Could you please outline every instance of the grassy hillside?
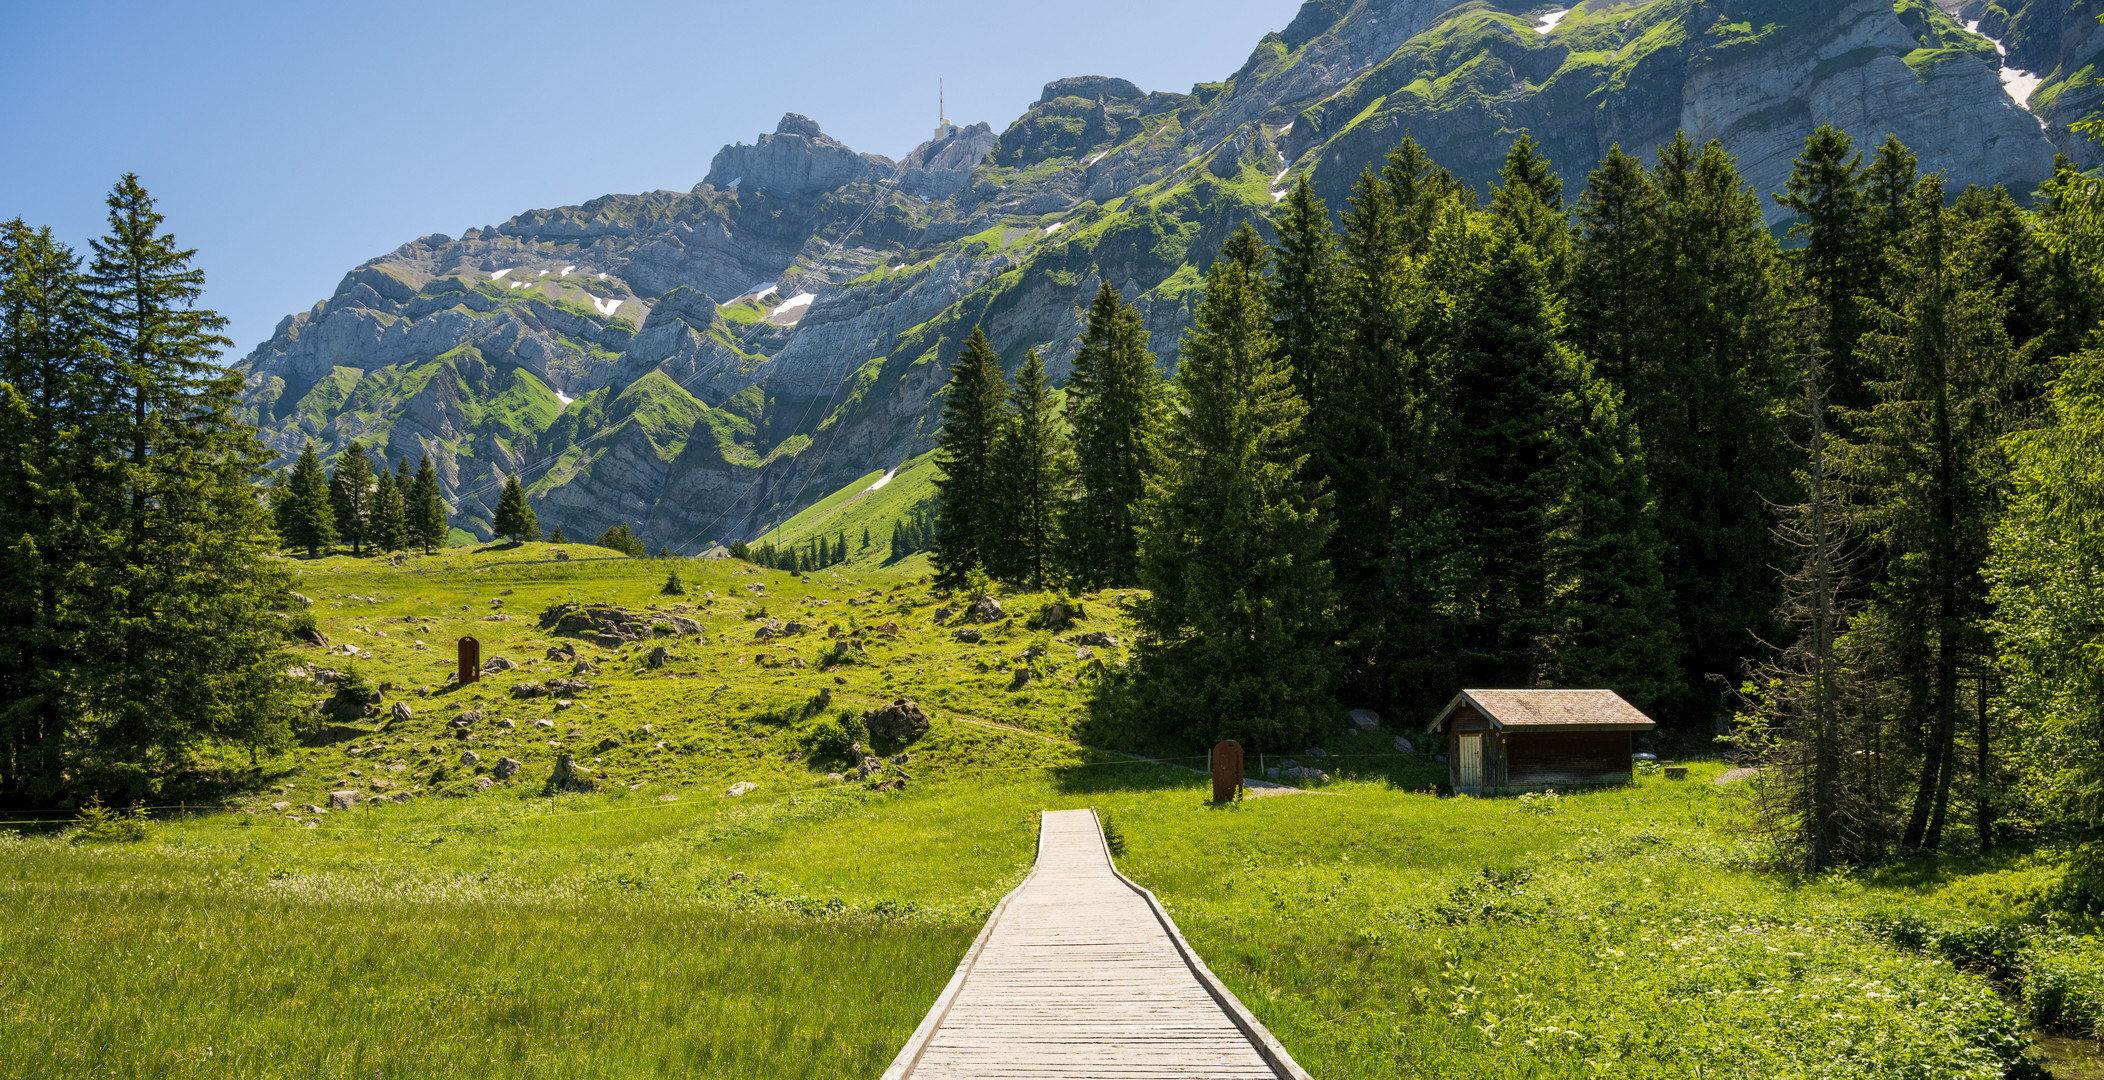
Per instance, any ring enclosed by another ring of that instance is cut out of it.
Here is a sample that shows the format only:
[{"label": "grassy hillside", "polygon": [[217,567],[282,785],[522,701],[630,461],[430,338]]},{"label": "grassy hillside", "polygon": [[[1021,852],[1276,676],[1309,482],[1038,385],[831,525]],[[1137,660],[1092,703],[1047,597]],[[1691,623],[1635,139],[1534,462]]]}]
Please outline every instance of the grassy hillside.
[{"label": "grassy hillside", "polygon": [[[1087,715],[1096,676],[1059,634],[1027,625],[1043,597],[1003,597],[1014,619],[979,626],[984,642],[964,644],[932,619],[943,598],[895,570],[844,570],[799,579],[725,560],[664,563],[531,545],[455,549],[400,566],[338,558],[299,564],[318,630],[370,658],[289,645],[287,664],[357,669],[413,710],[409,718],[319,723],[301,745],[250,764],[244,749],[203,764],[250,786],[230,810],[161,813],[137,842],[101,842],[18,822],[0,843],[0,1041],[37,1052],[0,1056],[0,1077],[121,1076],[874,1077],[912,1030],[997,899],[1028,872],[1039,810],[1094,806],[1109,820],[1126,870],[1161,896],[1206,960],[1316,1077],[2022,1077],[2031,1015],[2067,1026],[2037,991],[2050,952],[2062,989],[2096,986],[2094,945],[2041,927],[2010,929],[2050,893],[2059,871],[2043,851],[1802,880],[1771,874],[1744,833],[1745,783],[1717,784],[1722,765],[1698,764],[1686,781],[1645,774],[1630,788],[1510,801],[1413,794],[1444,767],[1392,747],[1389,733],[1328,739],[1320,791],[1211,807],[1202,776],[1082,747],[1113,732]],[[912,743],[869,740],[903,788],[876,792],[844,767],[838,717],[902,695],[927,705],[933,726]],[[703,629],[610,649],[539,630],[535,615],[564,600],[612,604]],[[521,667],[449,689],[452,640],[467,632]],[[561,643],[598,668],[567,696],[518,698],[512,688],[573,673],[546,653]],[[553,794],[549,771],[565,750],[594,772],[595,792]],[[1128,635],[1114,594],[1083,596],[1087,628]],[[303,808],[341,789],[373,797],[327,814]],[[762,619],[803,624],[799,634],[755,640]],[[1018,655],[1034,647],[1034,680],[1012,691]],[[833,629],[862,647],[833,662]],[[500,757],[524,762],[514,777],[494,778]],[[659,592],[675,565],[689,592]],[[659,644],[672,660],[655,670],[643,658]],[[1096,648],[1114,672],[1124,648]],[[481,712],[459,739],[454,717]]]}]

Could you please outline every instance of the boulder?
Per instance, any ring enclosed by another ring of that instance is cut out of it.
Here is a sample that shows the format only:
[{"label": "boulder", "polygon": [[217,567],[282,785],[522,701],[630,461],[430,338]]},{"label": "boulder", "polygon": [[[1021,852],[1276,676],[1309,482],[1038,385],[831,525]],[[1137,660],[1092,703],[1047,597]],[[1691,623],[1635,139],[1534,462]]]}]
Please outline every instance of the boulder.
[{"label": "boulder", "polygon": [[1072,643],[1078,646],[1105,647],[1116,647],[1118,643],[1114,636],[1102,631],[1092,631],[1077,635],[1072,638]]},{"label": "boulder", "polygon": [[316,629],[310,628],[303,628],[294,631],[294,637],[304,643],[325,649],[329,647],[329,642],[326,636]]},{"label": "boulder", "polygon": [[671,658],[669,651],[663,645],[655,648],[646,656],[645,663],[648,668],[659,669],[665,666]]},{"label": "boulder", "polygon": [[1013,678],[1008,691],[1019,691],[1028,686],[1033,677],[1029,667],[1018,667],[1013,670]]},{"label": "boulder", "polygon": [[585,660],[580,659],[575,662],[572,668],[572,675],[598,674],[598,670],[594,665]]},{"label": "boulder", "polygon": [[899,628],[895,621],[888,621],[876,628],[877,632],[881,635],[888,637],[896,637],[899,632]]},{"label": "boulder", "polygon": [[1413,754],[1418,752],[1409,738],[1399,735],[1394,738],[1393,743],[1394,748],[1398,753]]},{"label": "boulder", "polygon": [[553,721],[544,718],[533,721],[533,726],[538,729],[552,729],[555,725]]},{"label": "boulder", "polygon": [[600,753],[604,753],[618,748],[622,745],[616,738],[608,737],[601,740],[595,747],[595,752]]},{"label": "boulder", "polygon": [[872,733],[901,741],[910,741],[926,733],[930,725],[928,718],[916,704],[902,697],[892,703],[864,713],[861,719]]},{"label": "boulder", "polygon": [[279,812],[283,812],[291,808],[293,804],[288,801],[279,801],[271,804],[270,807],[273,811]]},{"label": "boulder", "polygon": [[366,704],[339,694],[323,701],[318,707],[320,712],[324,715],[342,719],[350,719],[354,720],[378,715],[379,711],[377,706]]},{"label": "boulder", "polygon": [[732,797],[740,796],[757,789],[759,785],[751,782],[738,782],[730,786],[726,791],[726,795]]},{"label": "boulder", "polygon": [[513,729],[517,726],[514,721],[508,718],[498,720],[495,726],[504,729]]},{"label": "boulder", "polygon": [[339,810],[348,809],[356,805],[363,797],[363,793],[355,790],[338,790],[329,792],[329,808]]},{"label": "boulder", "polygon": [[954,632],[953,637],[958,641],[970,644],[976,644],[982,640],[983,636],[981,631],[975,628],[965,627]]},{"label": "boulder", "polygon": [[1094,653],[1089,647],[1079,647],[1076,651],[1076,660],[1089,660],[1094,658]]},{"label": "boulder", "polygon": [[392,720],[396,722],[407,722],[413,717],[413,711],[405,702],[397,701],[391,707]]},{"label": "boulder", "polygon": [[462,766],[472,767],[480,762],[480,756],[475,751],[465,751],[459,756],[459,761]]},{"label": "boulder", "polygon": [[1371,710],[1363,709],[1353,709],[1347,715],[1347,721],[1353,729],[1360,731],[1367,731],[1378,730],[1380,725],[1378,714]]},{"label": "boulder", "polygon": [[593,683],[574,679],[555,679],[547,681],[545,685],[548,692],[552,694],[570,694],[592,689]]},{"label": "boulder", "polygon": [[1001,604],[993,596],[986,596],[978,599],[969,609],[970,617],[976,621],[989,622],[1004,618],[1006,614]]},{"label": "boulder", "polygon": [[549,693],[548,687],[538,681],[528,680],[514,685],[510,691],[511,697],[523,699],[545,696]]},{"label": "boulder", "polygon": [[889,779],[879,781],[870,785],[870,790],[878,793],[901,791],[906,787],[906,781],[902,778],[894,777]]},{"label": "boulder", "polygon": [[564,753],[559,756],[551,774],[551,784],[558,791],[578,793],[590,792],[596,790],[596,784],[589,769],[576,766],[573,754]]},{"label": "boulder", "polygon": [[493,656],[484,661],[481,670],[485,673],[495,673],[513,669],[517,667],[517,663],[505,657],[499,656]]},{"label": "boulder", "polygon": [[574,643],[565,643],[559,646],[550,647],[546,652],[546,659],[553,661],[575,660],[577,656],[577,650]]},{"label": "boulder", "polygon": [[499,759],[494,768],[494,775],[500,779],[507,779],[517,773],[523,766],[523,762],[507,756]]},{"label": "boulder", "polygon": [[933,615],[933,620],[934,624],[940,626],[947,622],[955,613],[953,610],[947,607],[937,608]]},{"label": "boulder", "polygon": [[452,721],[452,725],[458,727],[465,727],[480,723],[483,719],[483,713],[479,709],[464,711]]},{"label": "boulder", "polygon": [[481,776],[476,779],[473,785],[477,791],[485,791],[494,785],[495,781],[490,776]]}]

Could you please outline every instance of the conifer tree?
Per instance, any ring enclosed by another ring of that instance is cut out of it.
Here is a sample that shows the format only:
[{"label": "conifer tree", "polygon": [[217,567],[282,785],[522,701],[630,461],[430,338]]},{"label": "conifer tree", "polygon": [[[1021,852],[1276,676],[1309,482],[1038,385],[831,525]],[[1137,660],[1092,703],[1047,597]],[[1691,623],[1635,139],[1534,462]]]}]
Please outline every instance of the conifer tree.
[{"label": "conifer tree", "polygon": [[425,454],[421,459],[417,471],[406,496],[412,538],[427,554],[446,545],[450,536],[449,509],[444,501],[438,478],[429,456]]},{"label": "conifer tree", "polygon": [[397,552],[405,550],[410,545],[405,502],[396,475],[383,467],[379,472],[373,499],[372,515],[372,539],[375,547],[384,552]]},{"label": "conifer tree", "polygon": [[1150,475],[1142,515],[1139,582],[1149,591],[1137,614],[1144,631],[1137,656],[1147,706],[1160,722],[1199,742],[1234,736],[1260,747],[1288,748],[1317,733],[1333,713],[1330,695],[1336,666],[1327,614],[1334,596],[1321,553],[1328,533],[1319,486],[1303,469],[1302,403],[1294,390],[1292,371],[1279,355],[1263,279],[1264,246],[1245,224],[1208,271],[1205,296],[1181,348],[1181,404],[1164,423],[1159,471]]},{"label": "conifer tree", "polygon": [[1057,515],[1066,498],[1066,487],[1073,468],[1054,397],[1048,385],[1042,362],[1034,348],[1028,354],[1010,396],[1006,422],[995,444],[990,472],[997,494],[999,541],[988,553],[987,568],[995,577],[1034,590],[1042,590],[1057,572]]},{"label": "conifer tree", "polygon": [[495,511],[493,529],[497,536],[510,538],[515,544],[539,537],[537,519],[516,476],[508,476]]},{"label": "conifer tree", "polygon": [[1164,390],[1140,315],[1106,281],[1092,302],[1067,388],[1067,415],[1074,451],[1075,496],[1061,520],[1066,575],[1080,589],[1132,583],[1137,577],[1135,513],[1144,491],[1144,477],[1152,467],[1151,441],[1163,414]]},{"label": "conifer tree", "polygon": [[1825,124],[1807,139],[1783,194],[1776,201],[1797,215],[1790,235],[1805,237],[1804,246],[1792,253],[1790,262],[1801,280],[1807,299],[1822,311],[1825,338],[1820,344],[1829,366],[1832,403],[1844,409],[1862,409],[1870,403],[1869,378],[1857,358],[1857,343],[1869,325],[1858,298],[1875,290],[1882,250],[1866,209],[1862,161],[1847,133]]},{"label": "conifer tree", "polygon": [[310,440],[305,443],[301,454],[287,473],[281,488],[284,493],[275,507],[278,531],[286,546],[306,549],[309,558],[317,557],[321,549],[335,543],[336,534],[327,478]]},{"label": "conifer tree", "polygon": [[373,463],[361,442],[353,441],[338,458],[330,480],[329,495],[331,507],[339,533],[351,543],[353,557],[363,555],[363,545],[373,534],[373,497],[376,487]]},{"label": "conifer tree", "polygon": [[568,543],[568,539],[561,525],[557,524],[551,531],[548,540],[549,543],[558,545]]},{"label": "conifer tree", "polygon": [[268,557],[276,536],[255,487],[271,455],[234,415],[242,377],[213,363],[229,341],[218,333],[226,320],[201,304],[204,275],[191,264],[194,252],[179,247],[136,175],[125,175],[107,198],[110,232],[92,244],[95,253],[85,283],[104,352],[114,363],[120,414],[106,417],[123,448],[123,492],[109,533],[123,536],[121,548],[104,552],[96,654],[109,661],[77,672],[76,691],[99,699],[91,733],[76,746],[97,746],[101,764],[82,762],[76,776],[105,767],[142,784],[201,738],[216,737],[257,748],[286,738],[289,700],[281,684],[280,625],[270,610],[290,583],[282,564]]},{"label": "conifer tree", "polygon": [[1999,446],[2014,426],[2005,396],[2026,357],[2015,353],[2006,335],[2003,295],[1990,278],[1977,233],[1946,203],[1940,176],[1920,181],[1911,199],[1908,229],[1894,252],[1892,301],[1869,309],[1876,332],[1865,338],[1862,354],[1878,376],[1873,385],[1878,401],[1869,409],[1848,414],[1854,436],[1837,450],[1842,473],[1855,489],[1855,522],[1882,547],[1886,572],[1868,616],[1888,628],[1888,647],[1878,653],[1882,675],[1901,700],[1902,723],[1928,734],[1901,847],[1936,851],[1942,843],[1957,762],[1956,735],[1965,706],[1961,676],[1986,651],[1987,585],[1983,572],[2008,473]]},{"label": "conifer tree", "polygon": [[1493,190],[1491,209],[1493,216],[1508,225],[1535,254],[1553,290],[1560,295],[1569,288],[1575,270],[1569,218],[1563,203],[1562,182],[1532,136],[1523,134],[1512,144],[1500,173],[1500,182]]},{"label": "conifer tree", "polygon": [[940,471],[935,481],[940,503],[932,557],[938,581],[950,589],[961,585],[967,572],[985,563],[987,549],[997,541],[991,527],[997,516],[996,495],[990,474],[990,460],[996,440],[1006,420],[1007,382],[999,367],[999,359],[981,329],[975,326],[953,365],[945,393],[943,423],[935,461]]},{"label": "conifer tree", "polygon": [[872,545],[871,529],[866,525],[862,529],[861,541],[859,551],[868,551]]}]

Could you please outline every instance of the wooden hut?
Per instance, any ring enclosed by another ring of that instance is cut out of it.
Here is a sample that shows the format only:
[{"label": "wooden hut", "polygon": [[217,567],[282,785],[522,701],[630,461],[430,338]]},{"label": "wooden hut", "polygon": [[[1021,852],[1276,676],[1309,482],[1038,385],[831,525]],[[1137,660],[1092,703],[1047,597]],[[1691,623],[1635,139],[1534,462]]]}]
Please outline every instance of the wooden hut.
[{"label": "wooden hut", "polygon": [[1611,690],[1464,690],[1437,714],[1427,730],[1446,735],[1450,782],[1458,794],[1487,795],[1625,783],[1632,780],[1632,734],[1654,730],[1655,723]]}]

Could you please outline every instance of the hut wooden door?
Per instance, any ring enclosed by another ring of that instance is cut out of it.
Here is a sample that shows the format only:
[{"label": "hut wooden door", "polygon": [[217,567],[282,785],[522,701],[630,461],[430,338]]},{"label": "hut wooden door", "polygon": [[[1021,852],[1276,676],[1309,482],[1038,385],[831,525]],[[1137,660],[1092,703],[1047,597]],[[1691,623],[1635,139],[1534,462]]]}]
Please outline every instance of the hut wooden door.
[{"label": "hut wooden door", "polygon": [[1456,787],[1477,788],[1482,786],[1482,737],[1470,734],[1456,738]]}]

